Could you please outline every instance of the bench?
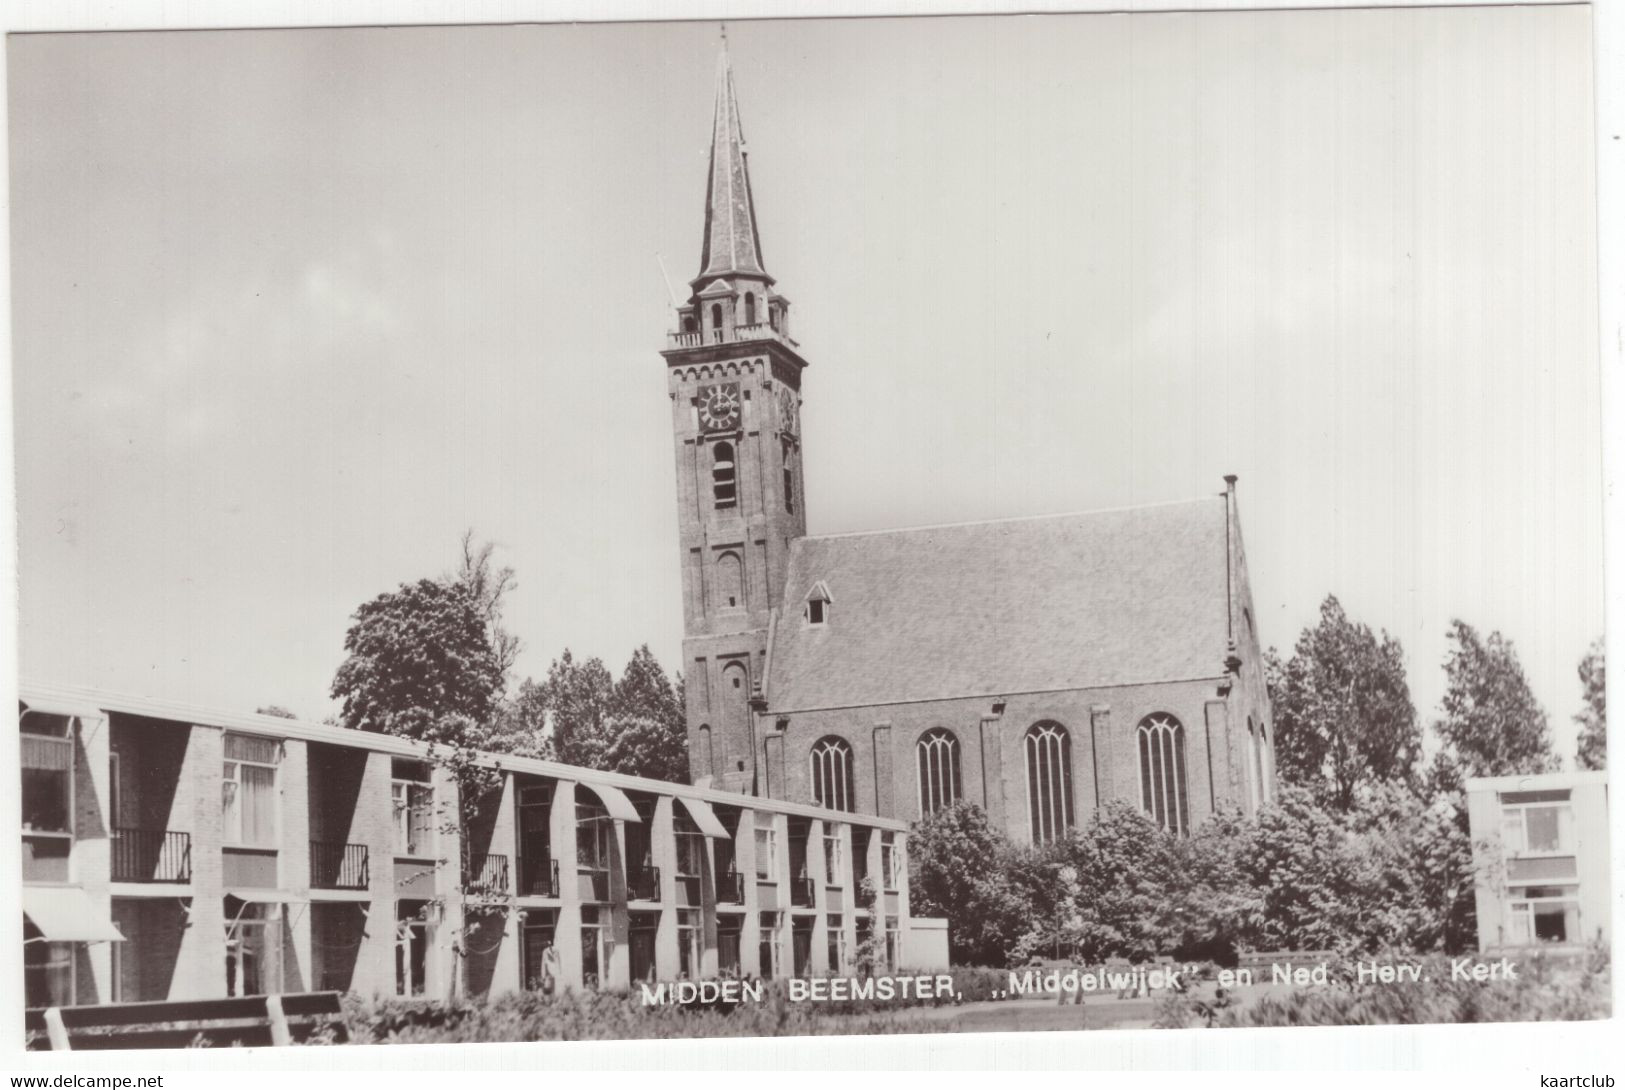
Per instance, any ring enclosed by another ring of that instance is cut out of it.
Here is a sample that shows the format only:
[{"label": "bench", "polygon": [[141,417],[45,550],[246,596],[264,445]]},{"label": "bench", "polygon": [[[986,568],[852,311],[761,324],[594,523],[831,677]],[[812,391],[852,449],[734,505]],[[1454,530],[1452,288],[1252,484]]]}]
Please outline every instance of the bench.
[{"label": "bench", "polygon": [[29,1009],[24,1017],[30,1048],[48,1047],[52,1050],[148,1048],[184,1048],[200,1040],[211,1046],[256,1046],[304,1043],[322,1031],[331,1031],[334,1041],[348,1040],[338,991],[170,1002],[166,1001]]}]

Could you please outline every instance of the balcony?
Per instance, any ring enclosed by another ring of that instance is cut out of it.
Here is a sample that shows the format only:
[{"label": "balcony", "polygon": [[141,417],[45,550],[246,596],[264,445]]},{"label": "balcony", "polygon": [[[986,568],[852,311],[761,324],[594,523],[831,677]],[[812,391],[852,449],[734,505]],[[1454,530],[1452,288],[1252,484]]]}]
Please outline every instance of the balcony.
[{"label": "balcony", "polygon": [[115,827],[111,845],[111,876],[113,881],[147,883],[187,883],[191,881],[190,835],[185,832]]},{"label": "balcony", "polygon": [[521,856],[518,861],[519,871],[519,895],[555,898],[560,896],[558,862],[545,855],[535,856]]},{"label": "balcony", "polygon": [[744,886],[742,878],[736,869],[731,867],[725,872],[718,875],[716,883],[716,902],[723,904],[744,904]]},{"label": "balcony", "polygon": [[674,349],[701,347],[705,345],[738,343],[761,340],[772,340],[798,350],[798,343],[765,321],[753,324],[736,326],[732,329],[715,329],[704,331],[677,331],[668,333],[668,347]]},{"label": "balcony", "polygon": [[814,893],[814,881],[808,876],[803,875],[790,880],[791,903],[793,907],[813,908],[815,904]]},{"label": "balcony", "polygon": [[633,866],[628,870],[628,899],[640,901],[660,901],[660,875],[659,868],[652,866]]},{"label": "balcony", "polygon": [[367,845],[338,842],[310,841],[311,884],[312,888],[343,890],[366,890],[369,886],[369,855]]},{"label": "balcony", "polygon": [[470,853],[469,866],[464,888],[466,893],[476,896],[497,897],[507,896],[509,889],[509,860],[506,854]]}]

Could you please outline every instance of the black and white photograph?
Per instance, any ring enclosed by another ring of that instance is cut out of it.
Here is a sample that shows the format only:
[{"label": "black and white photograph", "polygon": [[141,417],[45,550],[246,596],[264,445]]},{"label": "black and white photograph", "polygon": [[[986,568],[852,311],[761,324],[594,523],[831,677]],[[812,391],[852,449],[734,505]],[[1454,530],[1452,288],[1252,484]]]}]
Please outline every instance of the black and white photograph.
[{"label": "black and white photograph", "polygon": [[1147,1031],[1181,1042],[1248,1028],[1594,1022],[1614,1015],[1604,579],[1605,400],[1600,337],[1596,14],[1588,4],[11,32],[6,39],[16,663],[20,932],[5,939],[16,1049],[62,1051]]}]

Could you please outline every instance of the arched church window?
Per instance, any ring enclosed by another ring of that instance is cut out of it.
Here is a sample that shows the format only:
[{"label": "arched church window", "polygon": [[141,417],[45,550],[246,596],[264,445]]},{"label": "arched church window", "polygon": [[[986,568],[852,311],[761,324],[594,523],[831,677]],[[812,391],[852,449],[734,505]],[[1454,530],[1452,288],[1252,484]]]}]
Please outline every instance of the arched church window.
[{"label": "arched church window", "polygon": [[1189,832],[1189,820],[1184,746],[1185,734],[1182,724],[1170,714],[1155,713],[1142,720],[1137,729],[1142,806],[1159,825],[1181,837]]},{"label": "arched church window", "polygon": [[925,817],[955,804],[961,798],[961,778],[959,745],[955,734],[943,728],[933,728],[921,736],[916,746],[918,791],[921,817]]},{"label": "arched church window", "polygon": [[1269,748],[1269,741],[1266,724],[1261,721],[1258,725],[1258,763],[1260,782],[1260,805],[1268,804],[1271,800],[1271,783],[1269,772],[1272,763]]},{"label": "arched church window", "polygon": [[743,581],[741,558],[738,553],[730,551],[722,554],[718,559],[716,567],[716,604],[718,609],[731,609],[742,608],[744,604]]},{"label": "arched church window", "polygon": [[846,741],[834,736],[827,736],[813,746],[810,756],[810,768],[813,798],[816,804],[833,810],[852,811],[855,796],[852,768],[852,749]]},{"label": "arched church window", "polygon": [[1063,726],[1052,721],[1042,721],[1030,727],[1025,735],[1025,744],[1029,815],[1033,844],[1046,844],[1063,837],[1073,824],[1072,792],[1069,735]]},{"label": "arched church window", "polygon": [[744,298],[744,311],[745,317],[744,324],[748,326],[756,324],[756,300],[753,293],[747,292]]},{"label": "arched church window", "polygon": [[734,507],[737,502],[736,471],[734,459],[734,449],[729,442],[717,442],[712,449],[713,465],[712,469],[714,504],[716,508]]},{"label": "arched church window", "polygon": [[696,319],[692,316],[685,316],[683,320],[684,332],[691,333],[697,332],[697,324]]},{"label": "arched church window", "polygon": [[723,312],[720,304],[713,304],[711,308],[711,314],[712,326],[714,330],[720,331],[723,323]]}]

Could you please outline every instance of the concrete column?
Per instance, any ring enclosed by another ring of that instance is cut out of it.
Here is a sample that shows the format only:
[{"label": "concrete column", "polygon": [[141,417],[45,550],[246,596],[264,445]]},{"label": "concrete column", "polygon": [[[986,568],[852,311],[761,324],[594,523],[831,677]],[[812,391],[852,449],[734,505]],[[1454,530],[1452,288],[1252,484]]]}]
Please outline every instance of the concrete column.
[{"label": "concrete column", "polygon": [[807,873],[813,884],[813,904],[815,912],[812,922],[812,951],[809,965],[812,973],[821,974],[830,971],[827,955],[826,926],[827,914],[824,902],[827,878],[822,837],[825,822],[814,818],[808,825],[807,842]]},{"label": "concrete column", "polygon": [[309,902],[310,870],[309,784],[308,745],[302,740],[284,739],[278,774],[279,815],[278,888],[292,895],[284,911],[282,991],[291,993],[312,990],[312,915]]},{"label": "concrete column", "polygon": [[555,947],[559,954],[560,988],[579,989],[583,981],[583,967],[581,947],[581,902],[577,863],[577,844],[576,785],[570,781],[557,781],[550,813],[550,849],[559,866],[560,903],[555,934]]},{"label": "concrete column", "polygon": [[461,880],[462,838],[460,794],[456,777],[443,765],[436,763],[430,765],[430,780],[434,794],[436,871],[435,876],[435,896],[440,906],[437,923],[432,928],[425,970],[427,995],[451,998],[463,991],[461,947],[464,940],[465,920]]},{"label": "concrete column", "polygon": [[740,873],[743,889],[744,915],[741,931],[740,970],[743,976],[761,976],[761,969],[759,952],[760,930],[760,903],[756,880],[755,841],[756,812],[744,808],[734,838],[736,865]]},{"label": "concrete column", "polygon": [[[100,919],[111,920],[111,839],[115,817],[111,810],[111,716],[105,713],[95,716],[80,716],[73,744],[72,796],[74,803],[73,827],[75,832],[69,874],[89,897]],[[77,1000],[81,1003],[104,1003],[112,1000],[112,954],[110,942],[86,943],[77,982]]]},{"label": "concrete column", "polygon": [[874,724],[873,731],[874,803],[876,815],[893,818],[896,812],[891,723],[882,721]]},{"label": "concrete column", "polygon": [[659,870],[660,909],[655,948],[656,975],[658,980],[676,980],[680,967],[677,928],[677,893],[674,815],[675,800],[669,796],[659,796],[653,813],[649,833],[652,864]]},{"label": "concrete column", "polygon": [[[906,958],[911,915],[908,846],[908,834],[901,832],[893,834],[899,875],[897,883],[897,913],[899,950],[898,954],[900,963]],[[899,968],[908,968],[900,964]]]},{"label": "concrete column", "polygon": [[392,995],[395,989],[396,905],[397,898],[394,870],[394,820],[391,790],[392,758],[386,754],[370,752],[365,754],[365,764],[350,831],[352,841],[366,846],[368,854],[368,885],[370,900],[361,948],[358,952],[350,987],[359,994]]},{"label": "concrete column", "polygon": [[167,828],[189,832],[192,876],[190,910],[176,961],[169,998],[177,1000],[221,997],[226,994],[223,865],[223,820],[221,786],[223,774],[223,732],[214,727],[191,725]]},{"label": "concrete column", "polygon": [[516,793],[515,778],[511,773],[501,772],[499,781],[495,820],[486,849],[489,853],[502,856],[507,860],[508,881],[504,923],[501,944],[497,953],[488,993],[493,996],[517,991],[522,987],[520,958],[519,923],[517,913],[512,910],[512,897],[516,895],[518,880]]},{"label": "concrete column", "polygon": [[628,908],[626,833],[624,819],[615,819],[611,850],[610,891],[613,903],[610,909],[610,934],[613,940],[604,975],[604,988],[630,988],[630,914]]},{"label": "concrete column", "polygon": [[[856,945],[856,912],[858,905],[858,891],[853,880],[853,827],[844,823],[838,828],[841,847],[841,863],[846,872],[838,876],[841,889],[840,907],[845,937],[844,945],[849,962]],[[841,966],[842,971],[850,966]]]}]

